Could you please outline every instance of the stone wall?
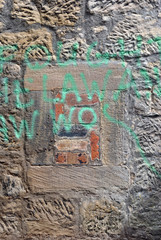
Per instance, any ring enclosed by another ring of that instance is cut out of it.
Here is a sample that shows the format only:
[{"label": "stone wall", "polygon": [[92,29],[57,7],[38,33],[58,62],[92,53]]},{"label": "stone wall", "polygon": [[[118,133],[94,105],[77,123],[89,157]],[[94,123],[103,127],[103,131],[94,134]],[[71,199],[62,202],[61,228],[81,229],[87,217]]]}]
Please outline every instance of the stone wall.
[{"label": "stone wall", "polygon": [[160,163],[161,151],[161,83],[160,79],[161,61],[161,0],[64,0],[0,0],[0,181],[0,240],[134,240],[161,240],[161,167]]}]

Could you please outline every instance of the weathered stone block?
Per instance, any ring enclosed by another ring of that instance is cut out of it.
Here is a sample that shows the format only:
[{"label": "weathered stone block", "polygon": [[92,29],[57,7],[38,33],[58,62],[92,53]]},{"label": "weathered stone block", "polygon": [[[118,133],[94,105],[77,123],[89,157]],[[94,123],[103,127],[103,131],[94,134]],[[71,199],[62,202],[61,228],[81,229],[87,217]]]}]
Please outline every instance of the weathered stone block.
[{"label": "weathered stone block", "polygon": [[149,192],[148,190],[139,188],[142,185],[138,183],[136,188],[136,185],[134,185],[129,196],[129,210],[130,208],[129,217],[129,229],[127,233],[131,238],[132,239],[146,239],[144,238],[151,239],[158,239],[160,238],[161,230],[161,226],[160,221],[161,223],[160,204],[160,193],[154,189],[153,189]]},{"label": "weathered stone block", "polygon": [[[101,148],[102,160],[103,164],[107,165],[110,164],[114,165],[121,164],[126,160],[127,153],[129,152],[129,140],[131,137],[130,133],[120,124],[119,123],[127,124],[128,127],[127,118],[129,118],[125,115],[126,107],[126,97],[127,93],[125,92],[120,93],[120,95],[117,101],[113,100],[114,94],[118,91],[107,91],[107,95],[101,105],[102,109],[101,114],[101,125],[100,144]],[[106,104],[107,108],[104,108],[105,104]]]},{"label": "weathered stone block", "polygon": [[[78,93],[82,94],[83,92],[87,93],[87,88],[83,82],[82,77],[82,72],[87,82],[87,86],[91,89],[92,81],[96,81],[100,90],[102,91],[105,87],[103,83],[104,83],[105,80],[105,84],[106,85],[108,90],[117,90],[120,83],[122,77],[126,69],[122,67],[121,63],[111,61],[106,65],[107,64],[102,64],[102,66],[94,68],[94,67],[89,67],[88,62],[84,63],[80,63],[75,66],[70,65],[66,67],[62,67],[54,66],[46,67],[38,71],[32,70],[31,69],[27,67],[24,78],[25,79],[25,88],[26,88],[33,91],[42,91],[43,89],[43,78],[44,74],[47,75],[46,88],[46,90],[62,89],[64,80],[64,79],[67,73],[70,77],[72,76],[76,84],[78,91]],[[26,80],[32,78],[33,80],[32,82],[26,81]],[[74,86],[72,86],[69,81],[69,89]],[[105,75],[109,73],[109,77]],[[107,81],[106,83],[105,79],[107,77]]]},{"label": "weathered stone block", "polygon": [[[27,32],[9,33],[2,33],[0,36],[0,46],[4,48],[3,52],[5,57],[4,61],[9,57],[13,59],[14,60],[24,60],[24,59],[29,61],[35,59],[45,59],[49,56],[51,60],[53,55],[52,44],[52,40],[51,35],[47,30],[43,29],[35,29]],[[29,50],[29,53],[24,57],[27,50]]]},{"label": "weathered stone block", "polygon": [[11,196],[13,197],[22,195],[26,192],[23,185],[21,178],[10,175],[5,175],[3,179],[3,191],[4,195]]},{"label": "weathered stone block", "polygon": [[74,235],[75,228],[76,210],[76,205],[72,199],[68,199],[55,197],[56,198],[42,197],[37,197],[33,198],[26,198],[24,205],[25,220],[24,224],[25,224],[27,230],[26,235],[29,237],[35,235],[33,236],[38,236],[40,235],[45,237],[47,235],[53,236],[55,238],[59,236],[63,236],[65,235],[69,237]]},{"label": "weathered stone block", "polygon": [[111,166],[110,167],[106,166],[87,166],[81,167],[67,166],[69,167],[63,166],[53,166],[55,167],[44,166],[40,167],[34,166],[29,168],[27,174],[28,178],[28,183],[32,192],[35,193],[49,193],[58,191],[68,191],[72,189],[83,190],[89,190],[94,193],[98,189],[120,188],[127,189],[128,187],[128,170],[124,168],[119,166],[115,167]]},{"label": "weathered stone block", "polygon": [[[139,117],[135,119],[135,133],[137,134],[140,144],[141,147],[145,154],[145,155],[150,156],[159,156],[161,153],[160,142],[161,144],[160,137],[161,136],[160,131],[157,130],[160,129],[161,125],[161,118],[158,116],[157,116],[153,118],[145,117],[143,118]],[[138,152],[138,148],[136,151]]]},{"label": "weathered stone block", "polygon": [[0,0],[0,11],[3,7],[5,2],[4,0]]},{"label": "weathered stone block", "polygon": [[104,199],[101,200],[88,202],[84,202],[81,208],[82,225],[82,229],[87,235],[92,236],[98,236],[104,233],[111,236],[113,238],[117,236],[117,238],[122,231],[121,218],[121,211],[119,204],[108,202],[108,201]]},{"label": "weathered stone block", "polygon": [[[22,237],[22,228],[21,224],[22,210],[22,204],[21,200],[17,199],[11,200],[7,200],[7,198],[5,202],[4,200],[0,202],[1,211],[0,216],[0,238],[3,239],[21,239]],[[11,238],[12,237],[14,238]]]},{"label": "weathered stone block", "polygon": [[19,0],[14,0],[13,2],[13,6],[12,17],[15,18],[20,18],[26,20],[27,24],[39,23],[53,27],[54,26],[64,25],[71,26],[75,25],[79,17],[81,1],[70,0],[60,1],[57,0],[53,1],[45,1],[37,0],[39,1],[33,0],[35,1],[27,0],[23,1],[23,2]]}]

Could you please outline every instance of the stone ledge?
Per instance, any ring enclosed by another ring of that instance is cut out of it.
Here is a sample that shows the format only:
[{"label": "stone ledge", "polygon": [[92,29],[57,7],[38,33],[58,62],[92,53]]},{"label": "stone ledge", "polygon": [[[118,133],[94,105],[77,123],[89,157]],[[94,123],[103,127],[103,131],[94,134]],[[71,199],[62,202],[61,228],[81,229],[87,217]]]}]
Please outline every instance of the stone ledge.
[{"label": "stone ledge", "polygon": [[66,167],[58,166],[33,166],[28,168],[27,177],[28,177],[28,181],[30,188],[33,193],[50,193],[63,190],[91,190],[95,191],[98,189],[110,189],[113,187],[117,187],[123,189],[128,189],[128,170],[119,166],[114,166],[106,167],[108,166],[88,167],[78,167],[70,166]]}]

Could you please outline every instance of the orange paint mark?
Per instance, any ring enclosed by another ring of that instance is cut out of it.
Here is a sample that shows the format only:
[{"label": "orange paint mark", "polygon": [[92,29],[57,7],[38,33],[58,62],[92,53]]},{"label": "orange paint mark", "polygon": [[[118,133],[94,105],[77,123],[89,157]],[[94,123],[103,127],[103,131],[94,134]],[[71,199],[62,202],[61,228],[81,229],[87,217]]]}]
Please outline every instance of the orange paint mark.
[{"label": "orange paint mark", "polygon": [[99,140],[99,136],[94,133],[96,132],[92,131],[91,134],[90,138],[91,146],[91,156],[92,160],[99,159],[99,144],[98,146]]},{"label": "orange paint mark", "polygon": [[78,156],[78,161],[81,163],[88,163],[88,158],[86,154],[85,153],[81,154],[83,153],[79,153]]},{"label": "orange paint mark", "polygon": [[57,153],[56,156],[56,162],[59,163],[66,163],[66,154],[61,153]]}]

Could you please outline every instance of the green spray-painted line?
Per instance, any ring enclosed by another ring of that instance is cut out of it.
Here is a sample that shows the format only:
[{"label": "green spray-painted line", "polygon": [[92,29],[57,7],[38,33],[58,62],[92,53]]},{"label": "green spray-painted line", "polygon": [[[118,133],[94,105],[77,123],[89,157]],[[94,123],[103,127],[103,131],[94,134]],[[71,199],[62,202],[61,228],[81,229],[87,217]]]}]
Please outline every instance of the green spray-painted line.
[{"label": "green spray-painted line", "polygon": [[140,66],[141,65],[140,60],[141,52],[142,42],[142,38],[141,36],[137,36],[137,50],[129,51],[125,51],[125,46],[124,41],[123,39],[119,39],[118,42],[119,43],[121,47],[120,48],[119,56],[121,57],[122,62],[122,66],[125,67],[126,65],[125,58],[124,58],[125,56],[136,55],[138,57],[137,62],[137,66]]},{"label": "green spray-painted line", "polygon": [[7,45],[5,46],[0,46],[0,75],[3,71],[3,66],[5,62],[8,62],[14,59],[14,54],[12,54],[6,57],[4,57],[4,50],[9,50],[13,51],[13,52],[18,50],[18,46],[16,45]]},{"label": "green spray-painted line", "polygon": [[4,115],[0,115],[0,120],[2,123],[2,128],[0,128],[0,132],[4,135],[4,141],[8,142],[9,138],[8,137],[8,130],[6,125],[6,121],[4,117],[2,116]]},{"label": "green spray-painted line", "polygon": [[20,86],[20,82],[17,80],[15,80],[14,82],[15,90],[14,88],[14,93],[16,97],[16,99],[15,103],[16,107],[21,109],[25,109],[32,106],[34,104],[34,100],[32,99],[27,103],[22,103],[20,99],[20,95],[26,93],[30,92],[29,91],[29,90],[25,88],[21,88]]},{"label": "green spray-painted line", "polygon": [[119,121],[112,117],[108,114],[107,110],[109,107],[109,105],[108,104],[104,104],[103,109],[103,113],[106,118],[111,122],[115,124],[117,124],[126,129],[127,133],[128,131],[129,133],[133,138],[135,142],[137,147],[138,147],[140,154],[144,161],[147,166],[161,179],[161,175],[149,162],[145,156],[145,154],[143,150],[141,148],[139,140],[136,134],[135,133],[128,125],[121,121]]},{"label": "green spray-painted line", "polygon": [[68,121],[64,114],[60,114],[58,118],[58,120],[56,123],[56,118],[55,113],[52,108],[51,110],[50,108],[50,114],[52,118],[53,124],[53,132],[54,134],[58,134],[58,132],[60,129],[61,124],[63,121],[64,126],[66,131],[69,132],[71,130],[72,124],[72,116],[75,109],[75,107],[71,107],[68,119]]},{"label": "green spray-painted line", "polygon": [[12,123],[14,128],[14,132],[17,139],[20,139],[22,135],[23,131],[24,133],[24,129],[26,130],[26,134],[28,139],[33,139],[34,133],[34,129],[36,117],[39,115],[39,111],[37,110],[35,110],[32,117],[31,126],[31,130],[29,130],[29,127],[27,121],[23,119],[20,124],[19,131],[15,120],[15,118],[11,115],[10,114],[9,118]]},{"label": "green spray-painted line", "polygon": [[147,41],[148,45],[149,44],[157,43],[158,48],[160,57],[160,66],[161,64],[161,37],[157,36],[159,37],[155,37],[153,40],[152,38]]},{"label": "green spray-painted line", "polygon": [[71,55],[70,59],[64,62],[61,62],[60,57],[61,52],[63,45],[61,41],[60,40],[57,44],[57,48],[58,48],[56,55],[57,55],[57,62],[60,67],[65,67],[69,65],[72,65],[72,63],[75,67],[77,64],[76,58],[77,54],[77,51],[79,47],[79,43],[77,42],[73,44],[72,48]]},{"label": "green spray-painted line", "polygon": [[[108,120],[125,128],[130,134],[133,138],[139,150],[140,154],[144,161],[147,166],[157,175],[161,178],[161,174],[152,166],[151,165],[145,156],[145,154],[143,150],[141,148],[138,137],[130,127],[124,123],[113,118],[108,114],[106,110],[110,107],[109,106],[108,104],[105,104],[103,110],[103,112],[105,116]],[[122,76],[120,84],[117,91],[113,94],[113,100],[116,101],[117,101],[120,95],[121,91],[128,89],[131,87],[133,87],[136,95],[139,99],[141,96],[139,92],[136,87],[136,84],[132,76],[132,72],[129,68],[125,69],[123,76]],[[160,86],[159,69],[157,68],[153,68],[154,72],[157,78],[157,82],[158,88],[154,90],[157,94],[157,96],[160,96],[161,89]],[[141,73],[144,78],[146,78],[146,86],[152,86],[152,84],[149,76],[146,70],[144,71],[141,72]],[[125,85],[125,80],[128,75],[130,78],[130,82],[126,84]]]},{"label": "green spray-painted line", "polygon": [[[25,62],[31,70],[40,70],[47,66],[51,61],[52,57],[51,53],[49,51],[45,46],[41,45],[33,45],[29,47],[28,47],[25,52],[24,56],[24,60]],[[29,60],[29,55],[31,51],[37,49],[37,48],[42,50],[46,53],[47,59],[45,63],[41,64],[38,63],[40,62],[36,62],[35,65],[32,65],[30,61]]]},{"label": "green spray-painted line", "polygon": [[[79,92],[74,78],[71,73],[67,73],[64,78],[62,90],[62,98],[60,102],[63,103],[65,101],[66,95],[66,94],[70,92],[75,93],[75,95],[78,103],[79,102],[82,100],[79,94]],[[70,87],[68,86],[70,83]]]},{"label": "green spray-painted line", "polygon": [[89,66],[95,68],[99,67],[103,64],[109,65],[108,64],[110,59],[113,58],[117,57],[117,54],[111,54],[107,52],[106,52],[102,54],[99,52],[96,53],[95,56],[98,61],[97,63],[93,63],[90,59],[92,50],[93,50],[93,48],[97,46],[98,42],[94,42],[88,47],[86,56],[87,62]]},{"label": "green spray-painted line", "polygon": [[[120,95],[121,91],[123,91],[130,88],[130,87],[133,88],[134,91],[137,97],[138,98],[140,99],[141,98],[141,94],[140,94],[136,85],[136,83],[132,75],[132,70],[127,68],[126,68],[121,79],[120,84],[119,83],[118,89],[113,95],[113,100],[116,101],[117,101]],[[154,94],[155,92],[158,97],[161,97],[161,84],[160,80],[159,69],[156,67],[154,67],[153,70],[156,77],[157,86],[154,90]],[[153,86],[152,80],[151,80],[149,75],[146,69],[140,69],[140,74],[145,80],[145,87],[150,88],[154,87]],[[127,83],[126,84],[126,79],[128,76],[130,81]],[[150,96],[148,92],[147,91],[146,97],[149,98]]]},{"label": "green spray-painted line", "polygon": [[[87,55],[86,56],[87,62],[89,66],[94,68],[97,67],[98,67],[103,64],[108,64],[109,62],[109,57],[110,59],[109,53],[104,54],[104,56],[103,56],[101,61],[98,63],[92,63],[90,59],[91,51],[92,53],[93,48],[97,46],[98,43],[97,42],[93,42],[89,47],[87,51]],[[101,55],[100,53],[98,57],[98,53],[97,56],[100,60],[101,56]]]},{"label": "green spray-painted line", "polygon": [[[131,69],[126,68],[121,79],[120,83],[118,87],[118,89],[113,95],[113,100],[116,101],[117,101],[120,95],[121,91],[123,91],[130,88],[130,87],[134,87],[133,88],[137,97],[140,98],[141,96],[138,90],[135,82],[133,78]],[[129,76],[130,80],[130,82],[126,83],[125,84],[127,76]]]},{"label": "green spray-painted line", "polygon": [[[48,98],[47,93],[47,82],[48,76],[45,74],[43,74],[43,100],[46,102],[55,103],[59,102],[63,103],[65,102],[66,94],[68,94],[70,92],[75,93],[76,98],[79,103],[82,100],[79,94],[79,92],[74,78],[71,73],[66,73],[68,74],[65,74],[63,83],[62,92],[62,97],[61,99],[57,98]],[[68,86],[70,83],[70,87]]]},{"label": "green spray-painted line", "polygon": [[85,77],[84,73],[80,73],[80,76],[82,80],[86,90],[87,96],[88,94],[88,99],[91,100],[92,100],[94,93],[96,93],[100,101],[104,101],[103,100],[105,96],[105,93],[109,78],[110,74],[111,76],[112,70],[108,70],[104,78],[103,87],[102,91],[100,90],[97,82],[96,81],[92,81],[91,88],[91,93],[88,86],[87,81]]},{"label": "green spray-painted line", "polygon": [[[48,77],[45,73],[43,76],[43,100],[46,102],[50,102],[55,103],[59,102],[64,103],[66,98],[66,95],[70,92],[74,93],[76,97],[77,102],[79,102],[82,100],[80,96],[76,82],[74,78],[71,73],[66,73],[68,74],[65,74],[63,83],[62,92],[62,97],[61,99],[57,98],[52,98],[54,99],[48,98],[47,93],[47,81]],[[97,82],[96,81],[92,81],[91,90],[90,92],[87,82],[87,81],[84,74],[80,72],[80,76],[82,80],[86,90],[87,95],[89,100],[92,100],[94,93],[97,93],[99,99],[101,102],[104,98],[109,78],[112,72],[112,70],[108,70],[104,78],[103,87],[102,91],[100,90]]]}]

